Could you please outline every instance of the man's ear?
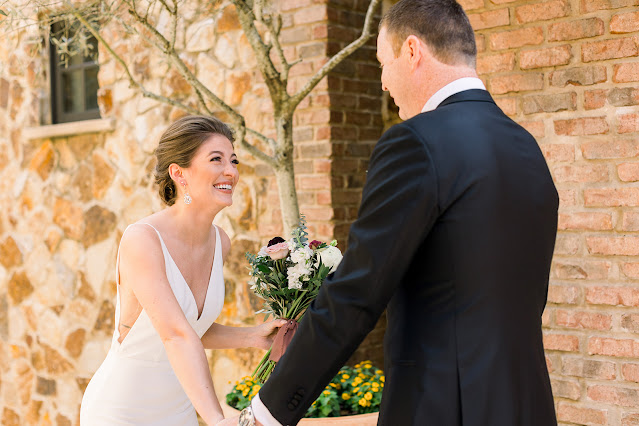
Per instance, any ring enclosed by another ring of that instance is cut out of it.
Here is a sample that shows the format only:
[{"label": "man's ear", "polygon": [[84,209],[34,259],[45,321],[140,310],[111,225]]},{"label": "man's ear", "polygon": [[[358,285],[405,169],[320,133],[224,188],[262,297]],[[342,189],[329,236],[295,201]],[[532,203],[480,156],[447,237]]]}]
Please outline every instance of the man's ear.
[{"label": "man's ear", "polygon": [[405,44],[407,51],[408,59],[411,70],[414,70],[422,59],[423,53],[422,51],[423,43],[419,38],[413,35],[411,35],[406,38]]}]

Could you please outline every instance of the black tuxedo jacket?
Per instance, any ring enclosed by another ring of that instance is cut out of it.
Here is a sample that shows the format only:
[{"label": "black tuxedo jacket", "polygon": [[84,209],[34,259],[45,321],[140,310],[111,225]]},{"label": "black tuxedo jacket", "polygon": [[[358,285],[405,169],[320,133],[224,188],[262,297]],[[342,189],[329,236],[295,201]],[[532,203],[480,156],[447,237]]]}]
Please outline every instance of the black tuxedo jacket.
[{"label": "black tuxedo jacket", "polygon": [[337,271],[326,282],[304,318],[289,348],[260,392],[260,399],[284,426],[297,423],[306,410],[357,347],[387,307],[388,324],[385,336],[385,386],[378,424],[392,426],[413,425],[556,426],[553,398],[542,343],[541,316],[546,303],[549,273],[556,235],[558,196],[545,161],[533,136],[501,112],[486,90],[468,90],[449,97],[434,111],[423,113],[388,130],[378,142],[372,154],[358,218],[350,228],[349,247]]}]

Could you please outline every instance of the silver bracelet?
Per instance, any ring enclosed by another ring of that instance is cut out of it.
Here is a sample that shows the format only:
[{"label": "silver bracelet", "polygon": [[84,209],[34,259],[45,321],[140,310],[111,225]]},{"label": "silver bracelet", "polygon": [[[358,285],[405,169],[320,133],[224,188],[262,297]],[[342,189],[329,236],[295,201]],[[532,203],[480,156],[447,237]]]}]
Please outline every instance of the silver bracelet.
[{"label": "silver bracelet", "polygon": [[249,406],[241,411],[238,424],[240,426],[255,426],[256,424],[254,414],[251,407]]}]

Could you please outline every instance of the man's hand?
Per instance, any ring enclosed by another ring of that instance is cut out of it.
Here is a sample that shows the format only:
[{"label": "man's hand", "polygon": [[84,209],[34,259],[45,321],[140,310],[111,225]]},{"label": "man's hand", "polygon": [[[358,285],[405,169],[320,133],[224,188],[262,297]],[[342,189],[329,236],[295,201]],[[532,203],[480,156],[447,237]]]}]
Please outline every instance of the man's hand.
[{"label": "man's hand", "polygon": [[[237,426],[239,421],[239,416],[235,416],[233,417],[224,419],[216,424],[214,425],[217,426]],[[263,426],[262,422],[261,424],[256,418],[255,422],[255,426]]]}]

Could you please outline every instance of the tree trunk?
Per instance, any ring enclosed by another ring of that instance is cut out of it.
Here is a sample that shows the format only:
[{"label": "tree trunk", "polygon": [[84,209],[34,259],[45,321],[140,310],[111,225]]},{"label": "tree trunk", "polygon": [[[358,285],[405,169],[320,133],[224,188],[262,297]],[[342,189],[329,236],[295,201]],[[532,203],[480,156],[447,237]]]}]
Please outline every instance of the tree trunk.
[{"label": "tree trunk", "polygon": [[291,158],[290,167],[275,169],[275,174],[277,181],[283,225],[283,238],[287,239],[290,238],[292,229],[296,227],[299,221],[299,210],[293,168],[293,162]]},{"label": "tree trunk", "polygon": [[283,238],[287,239],[291,236],[291,232],[298,224],[300,215],[295,182],[293,152],[293,140],[291,118],[284,117],[276,120],[276,127],[278,143],[281,147],[276,156],[277,165],[274,169],[277,182],[280,201],[282,221],[283,225]]}]

